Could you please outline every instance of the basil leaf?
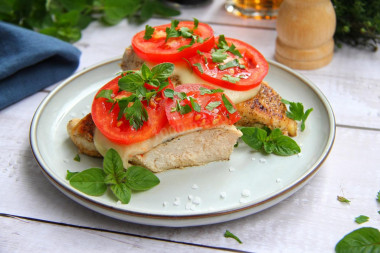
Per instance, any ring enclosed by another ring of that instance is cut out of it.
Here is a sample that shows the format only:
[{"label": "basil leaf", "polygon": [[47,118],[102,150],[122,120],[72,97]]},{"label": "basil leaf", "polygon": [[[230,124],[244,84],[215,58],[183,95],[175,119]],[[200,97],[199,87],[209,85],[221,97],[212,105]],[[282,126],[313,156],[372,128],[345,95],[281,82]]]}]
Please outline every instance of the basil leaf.
[{"label": "basil leaf", "polygon": [[130,201],[132,193],[131,189],[124,183],[119,183],[110,186],[111,190],[116,197],[124,204],[128,204]]},{"label": "basil leaf", "polygon": [[242,244],[242,242],[237,236],[230,232],[231,231],[226,230],[224,234],[224,237],[227,238],[231,238],[235,239],[238,243]]},{"label": "basil leaf", "polygon": [[122,90],[134,93],[142,86],[143,86],[144,82],[143,78],[137,73],[131,73],[119,79],[118,84],[120,90]]},{"label": "basil leaf", "polygon": [[223,65],[218,65],[218,67],[220,70],[224,70],[228,68],[239,66],[240,66],[239,61],[236,59],[234,59],[230,61]]},{"label": "basil leaf", "polygon": [[143,38],[146,40],[147,40],[151,39],[153,34],[155,30],[154,28],[148,25],[146,25],[145,28],[145,33]]},{"label": "basil leaf", "polygon": [[272,142],[274,145],[273,153],[277,155],[286,156],[288,156],[300,153],[302,151],[301,150],[297,143],[291,138],[287,136],[282,135],[273,140]]},{"label": "basil leaf", "polygon": [[211,111],[220,105],[222,103],[219,101],[216,101],[212,102],[208,103],[208,104],[205,108],[210,111]]},{"label": "basil leaf", "polygon": [[201,108],[200,106],[193,97],[189,97],[190,99],[191,104],[194,111],[199,112],[201,112]]},{"label": "basil leaf", "polygon": [[335,248],[335,253],[347,253],[366,252],[370,253],[371,252],[380,252],[380,234],[379,230],[371,227],[364,227],[353,231],[342,238],[337,244]]},{"label": "basil leaf", "polygon": [[67,171],[66,180],[70,180],[72,176],[73,176],[79,173],[80,172],[70,172],[68,169]]},{"label": "basil leaf", "polygon": [[126,185],[132,189],[132,190],[141,191],[147,190],[152,188],[160,183],[159,179],[154,173],[147,169],[143,167],[139,166],[132,166],[127,169],[126,176]]},{"label": "basil leaf", "polygon": [[118,181],[118,183],[122,181],[124,176],[124,169],[122,160],[120,156],[117,152],[117,151],[111,148],[106,152],[106,154],[103,161],[103,166],[104,172],[114,178],[117,183]]},{"label": "basil leaf", "polygon": [[143,63],[141,67],[141,73],[142,77],[144,80],[145,81],[150,80],[152,76],[152,73],[148,66],[144,63]]},{"label": "basil leaf", "polygon": [[230,114],[232,114],[236,112],[236,109],[234,107],[230,102],[225,95],[226,94],[222,94],[222,100],[227,110]]},{"label": "basil leaf", "polygon": [[170,63],[162,63],[155,66],[151,69],[152,74],[153,74],[152,78],[159,80],[160,82],[164,81],[173,73],[174,69],[174,64]]},{"label": "basil leaf", "polygon": [[259,128],[249,127],[244,127],[240,129],[243,134],[242,139],[247,145],[256,150],[261,150],[262,146],[263,147],[265,140],[267,136],[267,132],[264,130]]},{"label": "basil leaf", "polygon": [[111,95],[113,94],[113,90],[101,90],[96,96],[96,98],[105,98],[111,101],[112,100]]},{"label": "basil leaf", "polygon": [[104,194],[107,188],[107,186],[105,183],[105,179],[106,175],[102,169],[98,168],[91,168],[86,170],[85,170],[76,174],[71,177],[69,181],[71,186],[72,186],[76,189],[88,195],[93,196],[100,196]]},{"label": "basil leaf", "polygon": [[379,203],[380,201],[380,190],[377,194],[376,199]]},{"label": "basil leaf", "polygon": [[364,215],[361,215],[357,217],[356,216],[355,221],[356,223],[361,224],[366,222],[369,221],[369,217]]},{"label": "basil leaf", "polygon": [[226,74],[222,77],[222,81],[223,80],[227,81],[231,83],[236,83],[240,81],[240,77],[235,77],[230,75],[226,75]]}]

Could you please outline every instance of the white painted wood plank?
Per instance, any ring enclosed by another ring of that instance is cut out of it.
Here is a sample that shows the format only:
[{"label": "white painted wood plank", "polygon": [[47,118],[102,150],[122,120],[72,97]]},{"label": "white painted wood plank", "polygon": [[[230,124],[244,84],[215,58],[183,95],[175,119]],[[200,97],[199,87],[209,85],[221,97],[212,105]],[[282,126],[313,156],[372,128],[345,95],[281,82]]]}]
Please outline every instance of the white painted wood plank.
[{"label": "white painted wood plank", "polygon": [[[369,148],[369,144],[380,143],[380,132],[342,128],[338,128],[336,141],[330,156],[319,172],[311,182],[293,196],[268,210],[239,220],[208,226],[189,228],[161,228],[145,226],[123,222],[98,214],[79,205],[64,196],[47,181],[34,161],[27,141],[29,124],[36,102],[43,98],[45,94],[36,95],[0,112],[1,129],[0,179],[0,212],[67,223],[167,239],[214,246],[261,252],[272,252],[282,250],[290,252],[331,252],[336,243],[343,235],[360,226],[352,222],[355,217],[361,214],[371,216],[371,221],[363,225],[378,227],[380,223],[380,218],[377,212],[380,208],[374,197],[379,190],[380,174],[377,169],[380,159],[377,148]],[[244,243],[240,245],[233,240],[224,238],[223,234],[227,228],[242,239]],[[336,200],[336,195],[343,195],[352,200],[351,205],[344,205]]]},{"label": "white painted wood plank", "polygon": [[24,219],[5,217],[0,217],[0,223],[1,227],[0,236],[0,251],[3,252],[21,253],[26,252],[34,253],[41,252],[53,252],[57,253],[64,252],[76,253],[91,252],[132,252],[136,253],[145,252],[155,252],[159,253],[164,252],[219,252],[219,250],[177,243],[168,242],[116,233],[100,231],[82,228],[78,228],[47,223]]}]

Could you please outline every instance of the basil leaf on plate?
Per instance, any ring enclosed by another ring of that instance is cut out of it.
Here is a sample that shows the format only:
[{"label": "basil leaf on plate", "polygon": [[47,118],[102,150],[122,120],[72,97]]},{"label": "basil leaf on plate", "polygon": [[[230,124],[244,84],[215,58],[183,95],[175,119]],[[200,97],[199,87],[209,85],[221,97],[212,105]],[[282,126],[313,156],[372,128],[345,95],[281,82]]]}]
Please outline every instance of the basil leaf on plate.
[{"label": "basil leaf on plate", "polygon": [[130,201],[132,193],[131,189],[124,183],[120,183],[118,184],[114,184],[110,186],[111,189],[115,196],[124,204],[128,204]]},{"label": "basil leaf on plate", "polygon": [[139,166],[132,166],[127,169],[126,176],[126,185],[132,189],[132,190],[141,191],[147,190],[159,184],[160,182],[159,178],[152,172],[149,170],[143,167]]},{"label": "basil leaf on plate", "polygon": [[102,169],[98,168],[92,168],[85,170],[74,175],[70,178],[70,185],[71,185],[78,190],[88,195],[93,196],[100,196],[104,194],[107,188],[107,186],[105,182],[105,179],[106,175]]}]

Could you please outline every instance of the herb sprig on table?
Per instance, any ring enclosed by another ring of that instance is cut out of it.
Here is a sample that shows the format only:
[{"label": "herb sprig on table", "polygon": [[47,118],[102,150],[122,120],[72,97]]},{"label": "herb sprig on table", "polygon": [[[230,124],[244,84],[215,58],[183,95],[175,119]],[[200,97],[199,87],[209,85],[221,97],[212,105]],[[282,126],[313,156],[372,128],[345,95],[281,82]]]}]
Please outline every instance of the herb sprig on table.
[{"label": "herb sprig on table", "polygon": [[87,27],[91,22],[96,20],[100,21],[106,25],[115,25],[124,19],[128,19],[129,22],[138,23],[142,23],[148,20],[154,15],[169,17],[179,15],[179,11],[164,4],[159,0],[57,0],[5,0],[0,2],[0,20],[6,22],[10,23],[61,39],[68,42],[73,42],[78,41],[81,37],[81,31]]},{"label": "herb sprig on table", "polygon": [[335,9],[337,21],[336,30],[334,37],[335,42],[338,47],[341,47],[343,43],[358,47],[367,48],[376,51],[378,47],[377,46],[380,42],[380,6],[379,1],[349,0],[332,0]]}]

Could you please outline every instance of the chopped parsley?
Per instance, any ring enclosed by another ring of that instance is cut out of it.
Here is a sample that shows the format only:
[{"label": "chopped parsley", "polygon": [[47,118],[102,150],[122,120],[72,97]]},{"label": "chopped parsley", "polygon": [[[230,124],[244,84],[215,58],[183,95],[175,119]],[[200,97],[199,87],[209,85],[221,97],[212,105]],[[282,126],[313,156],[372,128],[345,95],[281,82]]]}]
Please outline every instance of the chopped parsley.
[{"label": "chopped parsley", "polygon": [[294,120],[301,121],[301,131],[304,131],[305,129],[305,123],[309,115],[313,110],[313,108],[311,108],[307,109],[304,113],[304,108],[303,104],[298,102],[298,103],[288,101],[284,99],[281,100],[284,104],[289,105],[289,111],[286,112],[287,117]]},{"label": "chopped parsley", "polygon": [[194,19],[194,25],[193,29],[189,29],[188,27],[182,27],[178,29],[179,21],[175,19],[171,21],[171,26],[166,28],[165,30],[166,34],[166,37],[165,42],[167,42],[169,38],[176,38],[180,37],[187,38],[191,38],[190,44],[182,46],[178,48],[178,51],[181,51],[192,46],[193,44],[197,42],[199,43],[203,43],[204,39],[196,35],[194,35],[194,30],[198,28],[199,22],[195,17]]},{"label": "chopped parsley", "polygon": [[197,68],[200,72],[201,73],[203,74],[204,72],[202,67],[200,63],[196,63],[192,65],[196,67],[197,67]]},{"label": "chopped parsley", "polygon": [[235,239],[238,243],[242,244],[242,242],[237,236],[230,232],[231,231],[226,230],[224,234],[224,237],[227,238],[231,238]]},{"label": "chopped parsley", "polygon": [[72,159],[75,161],[80,162],[81,159],[80,158],[79,154],[75,154],[77,155]]},{"label": "chopped parsley", "polygon": [[240,77],[236,77],[229,75],[225,74],[222,78],[222,80],[223,80],[227,81],[231,83],[236,83],[240,81]]},{"label": "chopped parsley", "polygon": [[215,101],[208,103],[206,107],[205,108],[210,111],[214,110],[214,109],[220,105],[222,103],[219,101]]},{"label": "chopped parsley", "polygon": [[346,198],[342,196],[337,196],[337,200],[340,202],[346,203],[350,203],[351,201]]},{"label": "chopped parsley", "polygon": [[364,215],[361,215],[357,217],[356,216],[355,221],[356,223],[361,224],[369,221],[369,217]]},{"label": "chopped parsley", "polygon": [[145,28],[145,33],[143,38],[146,40],[147,40],[151,39],[153,34],[155,30],[154,28],[148,25],[146,25]]}]

